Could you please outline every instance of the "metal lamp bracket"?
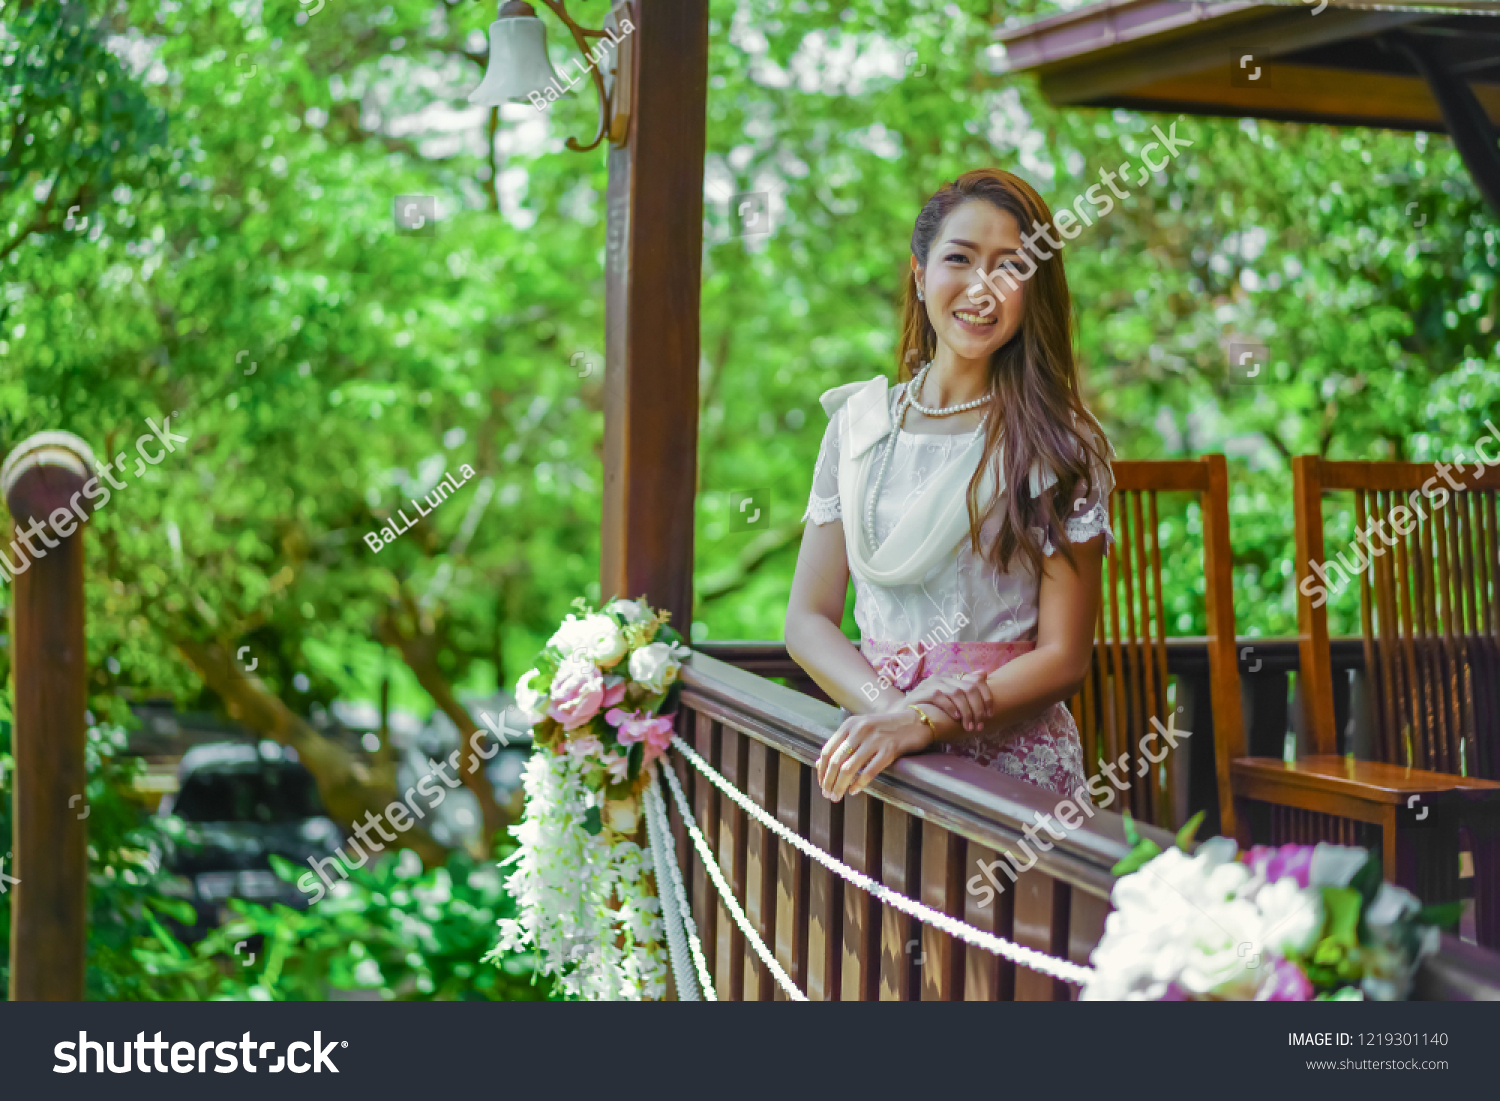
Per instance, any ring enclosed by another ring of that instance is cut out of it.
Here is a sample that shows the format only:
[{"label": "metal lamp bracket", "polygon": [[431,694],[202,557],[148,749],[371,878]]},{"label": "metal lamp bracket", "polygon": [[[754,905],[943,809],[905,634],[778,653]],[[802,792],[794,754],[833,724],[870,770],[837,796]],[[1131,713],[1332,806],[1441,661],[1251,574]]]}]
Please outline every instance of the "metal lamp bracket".
[{"label": "metal lamp bracket", "polygon": [[[631,0],[625,0],[615,5],[605,19],[605,26],[614,32],[613,36],[605,30],[593,30],[580,25],[569,16],[562,0],[541,0],[571,32],[580,53],[591,56],[587,38],[617,41],[613,67],[607,72],[601,72],[597,66],[591,66],[590,73],[599,99],[600,109],[599,123],[593,140],[584,146],[572,137],[565,142],[569,149],[580,152],[594,149],[607,137],[612,145],[623,146],[628,138],[630,117],[633,101],[634,69],[634,8]],[[628,18],[632,28],[631,32],[620,33]]]}]

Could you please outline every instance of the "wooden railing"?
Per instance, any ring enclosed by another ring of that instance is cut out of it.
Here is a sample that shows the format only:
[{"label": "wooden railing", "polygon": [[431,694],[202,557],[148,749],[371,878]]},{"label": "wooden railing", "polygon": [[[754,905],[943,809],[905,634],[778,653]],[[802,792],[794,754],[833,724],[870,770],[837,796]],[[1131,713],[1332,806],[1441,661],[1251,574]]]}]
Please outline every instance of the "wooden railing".
[{"label": "wooden railing", "polygon": [[[1175,820],[1184,822],[1195,810],[1207,811],[1201,837],[1219,832],[1219,796],[1213,751],[1214,739],[1207,644],[1205,638],[1179,637],[1166,639],[1168,673],[1175,682],[1178,727],[1193,732],[1194,737],[1180,741],[1167,766],[1180,771],[1173,787],[1178,804]],[[1296,734],[1299,752],[1311,752],[1310,740],[1304,736],[1295,677],[1300,663],[1297,639],[1243,637],[1237,643],[1247,755],[1282,758],[1287,732]],[[715,641],[696,644],[696,650],[761,676],[781,679],[800,692],[827,701],[827,697],[789,656],[781,641]],[[1335,712],[1339,729],[1356,751],[1373,732],[1359,698],[1364,656],[1361,639],[1334,639],[1331,647]]]},{"label": "wooden railing", "polygon": [[[790,829],[890,888],[1001,937],[1085,965],[1103,930],[1113,879],[1110,869],[1127,851],[1121,817],[1099,809],[1058,840],[1033,824],[1058,810],[1059,796],[960,758],[930,754],[901,760],[871,784],[866,793],[831,804],[818,791],[813,769],[818,752],[841,718],[833,706],[697,651],[684,668],[678,731],[717,770]],[[696,819],[749,921],[799,988],[814,1000],[1067,1000],[1077,989],[927,928],[851,886],[753,822],[676,754],[675,763]],[[690,901],[719,998],[727,1000],[767,1000],[784,997],[720,902],[678,818],[673,815],[674,840],[689,883]],[[1500,999],[1500,956],[1450,939],[1421,976],[1420,996],[1443,1000]],[[994,875],[1005,891],[968,890],[980,867],[1008,850],[1021,870],[1013,883],[1002,862]],[[1171,835],[1142,825],[1141,832],[1166,847]],[[1035,854],[1035,864],[1025,866],[1022,842]],[[1025,840],[1028,825],[1046,846]]]}]

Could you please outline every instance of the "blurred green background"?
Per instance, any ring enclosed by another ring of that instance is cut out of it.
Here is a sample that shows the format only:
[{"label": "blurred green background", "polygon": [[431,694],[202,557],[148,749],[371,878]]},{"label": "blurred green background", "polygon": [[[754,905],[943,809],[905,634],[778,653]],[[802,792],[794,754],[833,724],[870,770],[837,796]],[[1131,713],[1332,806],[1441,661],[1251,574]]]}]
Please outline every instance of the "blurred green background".
[{"label": "blurred green background", "polygon": [[[425,714],[434,705],[397,649],[378,640],[381,617],[424,651],[455,691],[511,685],[577,595],[599,594],[605,152],[570,153],[563,140],[594,133],[593,97],[573,94],[551,107],[470,108],[463,99],[482,75],[492,3],[346,0],[76,0],[6,5],[0,22],[0,454],[40,429],[69,429],[104,457],[131,451],[122,488],[91,522],[88,584],[94,805],[129,787],[131,765],[110,751],[131,695],[169,693],[182,707],[223,708],[184,656],[184,645],[254,646],[263,686],[301,716],[334,700],[374,700],[388,677],[392,705]],[[1497,228],[1445,137],[1183,117],[1176,132],[1193,144],[1066,249],[1088,399],[1124,459],[1229,454],[1239,633],[1294,634],[1290,456],[1428,460],[1469,453],[1499,395]],[[744,1],[711,9],[694,639],[778,638],[829,387],[895,369],[896,310],[915,213],[938,185],[978,165],[1013,169],[1061,206],[1138,150],[1169,117],[1049,107],[1029,79],[991,75],[993,29],[1055,11],[1050,3]],[[328,983],[404,997],[477,996],[464,962],[477,963],[505,901],[481,865],[401,871],[391,856],[358,887],[360,905],[308,917],[264,983],[224,966],[224,941],[185,949],[157,924],[152,869],[130,863],[151,828],[118,793],[119,815],[95,823],[91,996],[325,997]],[[1174,634],[1204,632],[1197,507],[1163,504],[1164,581]],[[476,482],[377,556],[360,537],[464,462],[490,487],[480,509]],[[1232,337],[1268,346],[1272,376],[1260,385],[1232,385],[1225,348]],[[188,441],[154,467],[134,470],[133,440],[167,415]],[[764,194],[772,232],[735,236],[730,199]],[[769,529],[737,529],[731,501],[750,488],[768,493]],[[482,996],[539,996],[520,963],[486,976]],[[395,225],[397,196],[430,196],[434,217],[413,233]],[[1358,626],[1353,587],[1331,605],[1335,635]],[[422,916],[443,891],[464,901],[463,920]],[[1330,554],[1353,521],[1331,502]],[[239,903],[247,927],[280,928],[261,908]],[[572,47],[545,12],[556,66]],[[472,538],[454,542],[476,509]]]}]

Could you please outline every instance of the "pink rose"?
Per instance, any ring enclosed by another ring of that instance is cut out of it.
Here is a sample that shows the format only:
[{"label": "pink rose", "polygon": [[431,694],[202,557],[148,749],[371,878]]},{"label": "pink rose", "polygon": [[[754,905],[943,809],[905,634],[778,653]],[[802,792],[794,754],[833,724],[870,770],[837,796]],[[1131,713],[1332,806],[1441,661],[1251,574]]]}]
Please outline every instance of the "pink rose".
[{"label": "pink rose", "polygon": [[548,715],[560,723],[564,730],[572,730],[589,722],[598,712],[604,701],[606,689],[604,680],[595,666],[586,660],[570,658],[562,663],[551,685]]},{"label": "pink rose", "polygon": [[621,745],[630,745],[644,740],[658,755],[670,745],[674,721],[668,716],[651,717],[637,712],[627,712],[616,707],[605,713],[606,722],[617,728],[617,738]]},{"label": "pink rose", "polygon": [[601,707],[609,708],[620,702],[624,697],[627,686],[627,681],[625,677],[616,675],[606,675],[603,679],[605,689]]}]

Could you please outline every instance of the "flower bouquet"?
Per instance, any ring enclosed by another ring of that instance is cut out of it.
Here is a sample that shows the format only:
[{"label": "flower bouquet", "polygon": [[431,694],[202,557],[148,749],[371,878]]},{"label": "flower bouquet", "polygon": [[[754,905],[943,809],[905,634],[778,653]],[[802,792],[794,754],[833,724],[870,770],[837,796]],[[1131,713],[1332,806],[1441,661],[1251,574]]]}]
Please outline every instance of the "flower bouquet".
[{"label": "flower bouquet", "polygon": [[1094,975],[1080,995],[1083,1000],[1399,1000],[1408,998],[1420,960],[1437,949],[1440,928],[1457,922],[1461,903],[1423,908],[1407,890],[1382,881],[1380,861],[1363,849],[1329,844],[1255,846],[1242,855],[1233,839],[1217,837],[1200,844],[1191,856],[1185,851],[1201,818],[1201,813],[1178,836],[1178,845],[1163,852],[1153,841],[1140,839],[1127,815],[1126,832],[1135,849],[1119,864],[1104,936],[1092,954]]},{"label": "flower bouquet", "polygon": [[661,997],[666,973],[659,902],[639,836],[641,794],[654,775],[653,764],[670,745],[681,661],[689,652],[662,613],[641,600],[615,600],[597,612],[581,599],[573,603],[580,615],[569,614],[516,686],[516,703],[531,723],[536,750],[522,775],[527,807],[523,821],[510,829],[521,845],[507,862],[517,866],[505,884],[519,902],[520,917],[500,921],[501,935],[496,953],[534,948],[540,971],[555,975],[564,994],[592,999]]}]

